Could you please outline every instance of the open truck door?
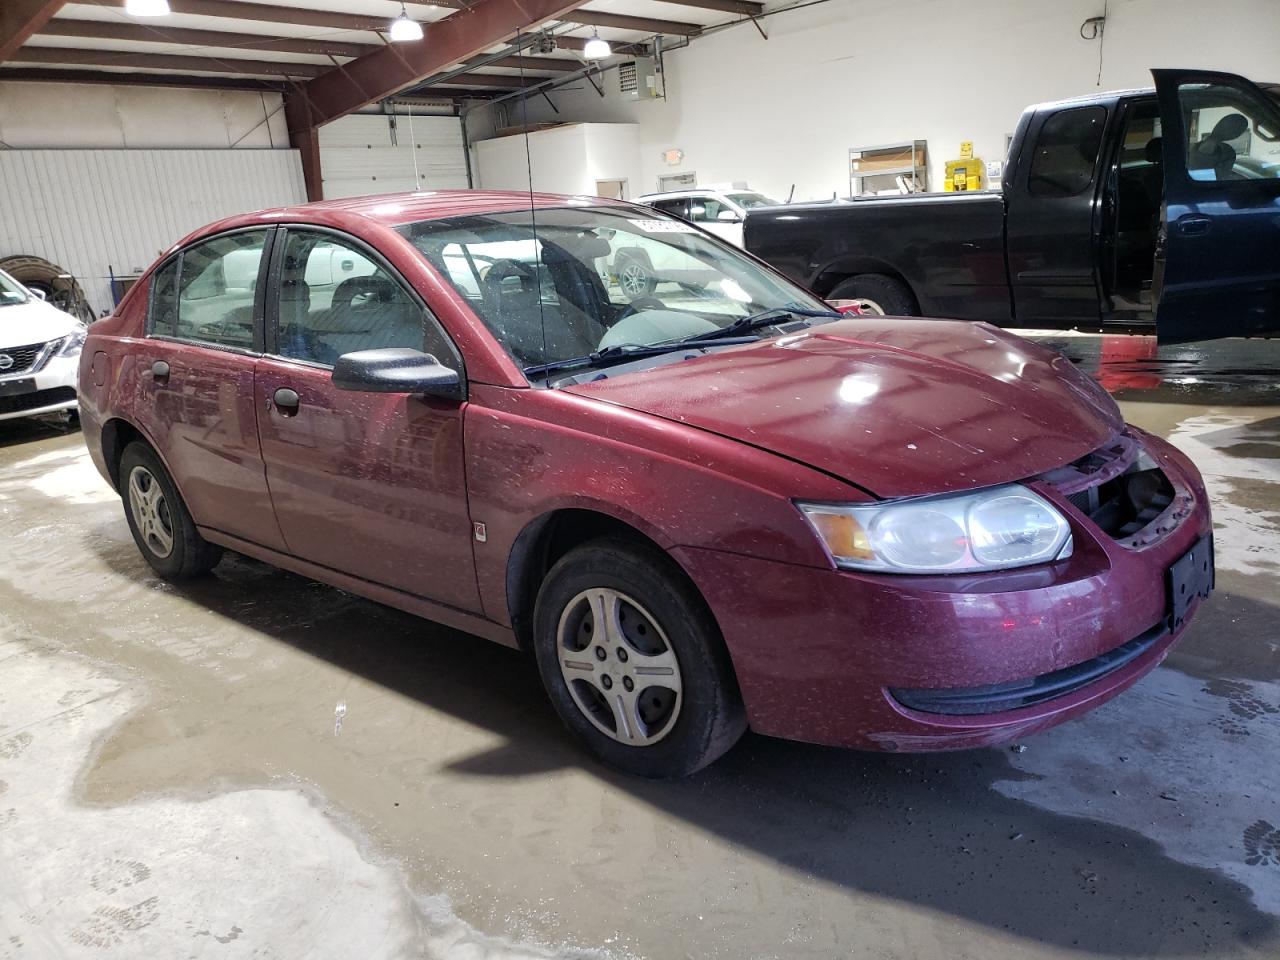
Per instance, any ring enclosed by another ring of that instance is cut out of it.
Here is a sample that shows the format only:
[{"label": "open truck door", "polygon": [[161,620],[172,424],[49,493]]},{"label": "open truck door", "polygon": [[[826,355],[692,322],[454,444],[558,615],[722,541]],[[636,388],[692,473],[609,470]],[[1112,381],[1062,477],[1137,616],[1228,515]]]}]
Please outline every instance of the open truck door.
[{"label": "open truck door", "polygon": [[1163,343],[1280,333],[1280,98],[1237,75],[1207,71],[1153,70],[1160,109],[1164,179],[1164,211],[1153,280],[1158,340]]}]

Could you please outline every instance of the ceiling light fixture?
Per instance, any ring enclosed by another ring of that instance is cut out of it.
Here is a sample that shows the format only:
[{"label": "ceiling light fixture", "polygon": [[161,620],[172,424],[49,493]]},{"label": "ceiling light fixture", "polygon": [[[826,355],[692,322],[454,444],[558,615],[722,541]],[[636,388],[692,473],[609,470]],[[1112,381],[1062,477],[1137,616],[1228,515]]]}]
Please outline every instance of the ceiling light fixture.
[{"label": "ceiling light fixture", "polygon": [[424,33],[421,24],[409,17],[403,3],[401,15],[391,22],[389,33],[390,39],[395,42],[403,42],[414,41],[423,39]]},{"label": "ceiling light fixture", "polygon": [[168,0],[126,0],[125,7],[126,14],[137,17],[155,17],[169,15],[171,12]]},{"label": "ceiling light fixture", "polygon": [[592,38],[587,41],[583,48],[583,54],[586,60],[600,60],[608,57],[613,53],[610,44],[598,36],[598,31],[594,29]]}]

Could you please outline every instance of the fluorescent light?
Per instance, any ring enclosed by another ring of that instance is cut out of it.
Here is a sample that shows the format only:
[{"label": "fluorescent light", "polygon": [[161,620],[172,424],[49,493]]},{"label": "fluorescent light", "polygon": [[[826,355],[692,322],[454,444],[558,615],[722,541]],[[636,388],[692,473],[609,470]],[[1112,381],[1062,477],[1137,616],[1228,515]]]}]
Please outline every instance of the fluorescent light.
[{"label": "fluorescent light", "polygon": [[391,22],[389,33],[390,39],[395,42],[403,42],[414,41],[423,39],[424,33],[421,24],[409,18],[402,2],[402,14]]},{"label": "fluorescent light", "polygon": [[138,17],[155,17],[169,15],[171,11],[167,0],[126,0],[125,7],[126,14]]},{"label": "fluorescent light", "polygon": [[586,60],[599,60],[609,57],[612,53],[612,49],[608,42],[599,37],[597,32],[593,30],[593,37],[587,41],[583,49],[583,54]]}]

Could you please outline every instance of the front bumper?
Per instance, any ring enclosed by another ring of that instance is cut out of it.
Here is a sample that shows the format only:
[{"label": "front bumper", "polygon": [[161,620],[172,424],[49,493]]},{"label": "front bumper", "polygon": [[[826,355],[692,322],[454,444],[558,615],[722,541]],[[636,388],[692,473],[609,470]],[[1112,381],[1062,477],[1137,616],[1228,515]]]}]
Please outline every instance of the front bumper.
[{"label": "front bumper", "polygon": [[[697,548],[678,548],[673,552],[708,599],[725,637],[753,729],[764,734],[824,744],[892,751],[956,749],[1000,744],[1049,727],[1095,707],[1130,686],[1159,663],[1181,635],[1196,606],[1178,623],[1169,622],[1166,570],[1212,528],[1207,500],[1196,469],[1177,450],[1157,438],[1143,436],[1141,441],[1182,495],[1181,518],[1144,544],[1120,545],[1050,489],[1038,490],[1056,503],[1072,525],[1076,549],[1071,557],[1053,564],[970,576],[891,576],[805,567]],[[1101,664],[1082,684],[1062,685],[1062,692],[1025,706],[994,712],[937,713],[911,708],[891,690],[995,689]]]},{"label": "front bumper", "polygon": [[[77,409],[78,352],[69,356],[52,356],[35,372],[0,377],[0,421]],[[21,392],[14,392],[17,384],[22,384]]]}]

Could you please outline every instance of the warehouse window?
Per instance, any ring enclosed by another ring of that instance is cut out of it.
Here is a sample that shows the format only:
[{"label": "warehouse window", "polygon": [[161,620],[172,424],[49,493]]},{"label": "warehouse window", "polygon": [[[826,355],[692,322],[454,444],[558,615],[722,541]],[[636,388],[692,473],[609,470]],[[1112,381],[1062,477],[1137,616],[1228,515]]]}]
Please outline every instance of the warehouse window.
[{"label": "warehouse window", "polygon": [[188,248],[158,271],[153,282],[149,333],[213,345],[248,350],[254,347],[254,306],[267,231],[249,231],[220,236]]},{"label": "warehouse window", "polygon": [[1092,182],[1106,119],[1106,110],[1098,105],[1060,111],[1052,115],[1044,122],[1037,141],[1029,175],[1028,190],[1031,196],[1059,198],[1077,196],[1087,190]]},{"label": "warehouse window", "polygon": [[454,352],[443,332],[394,276],[354,245],[346,243],[328,233],[289,229],[287,236],[279,294],[278,323],[278,355],[332,366],[339,356],[354,351],[395,347],[425,350],[447,366],[456,363]]}]

